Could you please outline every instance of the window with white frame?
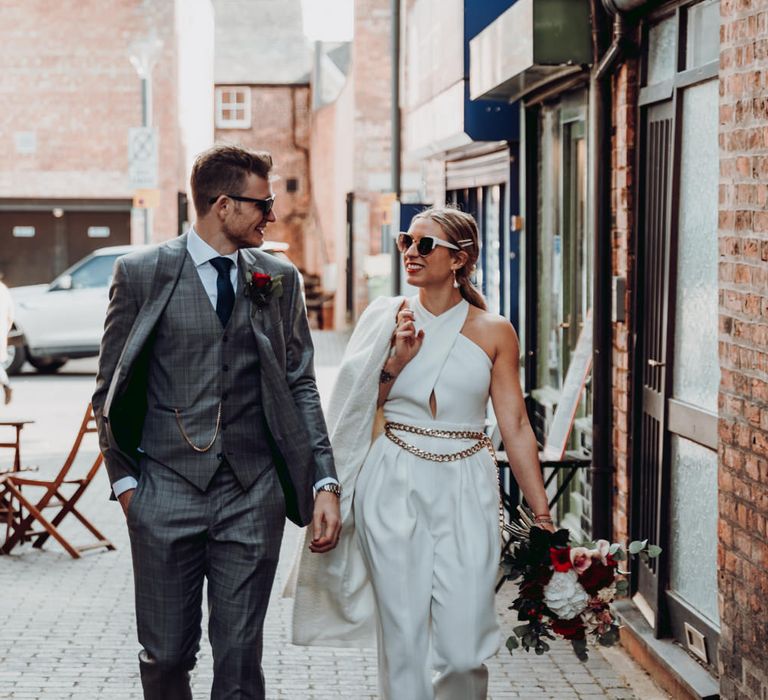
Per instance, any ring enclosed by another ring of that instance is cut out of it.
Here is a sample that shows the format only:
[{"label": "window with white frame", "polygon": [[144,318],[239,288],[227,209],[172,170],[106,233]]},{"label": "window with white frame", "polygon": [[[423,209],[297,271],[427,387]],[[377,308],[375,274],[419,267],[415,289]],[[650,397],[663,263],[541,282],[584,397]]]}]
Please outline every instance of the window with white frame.
[{"label": "window with white frame", "polygon": [[250,89],[246,87],[227,86],[216,88],[216,128],[236,128],[245,129],[251,127],[251,96]]}]

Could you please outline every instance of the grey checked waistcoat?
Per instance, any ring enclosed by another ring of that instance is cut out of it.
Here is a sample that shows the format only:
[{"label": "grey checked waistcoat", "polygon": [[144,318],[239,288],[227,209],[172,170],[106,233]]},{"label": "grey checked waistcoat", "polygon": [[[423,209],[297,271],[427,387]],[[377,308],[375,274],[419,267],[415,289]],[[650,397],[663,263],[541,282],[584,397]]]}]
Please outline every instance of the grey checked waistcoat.
[{"label": "grey checked waistcoat", "polygon": [[[154,339],[148,359],[147,408],[140,445],[149,458],[170,468],[202,490],[206,489],[223,458],[228,462],[241,485],[247,489],[273,461],[268,432],[262,409],[260,371],[256,343],[250,321],[251,302],[243,296],[240,274],[235,305],[227,326],[223,329],[191,259],[187,254],[176,288],[155,328]],[[191,442],[201,448],[208,446],[215,434],[219,402],[221,402],[221,423],[219,433],[210,448],[204,452],[193,450],[182,433],[182,427]]]}]

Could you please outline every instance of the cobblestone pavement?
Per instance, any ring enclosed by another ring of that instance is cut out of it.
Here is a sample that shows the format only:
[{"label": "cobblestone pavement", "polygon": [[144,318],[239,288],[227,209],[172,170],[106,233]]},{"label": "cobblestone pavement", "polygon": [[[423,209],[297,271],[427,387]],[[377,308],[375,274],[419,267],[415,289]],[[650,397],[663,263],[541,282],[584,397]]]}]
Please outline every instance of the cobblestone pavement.
[{"label": "cobblestone pavement", "polygon": [[[115,552],[90,552],[75,562],[55,542],[39,552],[27,545],[0,559],[0,698],[47,700],[129,700],[141,698],[137,669],[130,553],[123,518],[117,505],[107,500],[108,482],[102,469],[81,501],[82,510],[117,545]],[[375,651],[369,650],[306,648],[292,646],[288,641],[291,611],[290,602],[279,597],[296,547],[300,531],[289,523],[265,629],[264,667],[269,699],[314,700],[337,698],[359,700],[377,697]],[[512,657],[503,649],[490,663],[490,697],[494,700],[511,698],[564,700],[585,698],[665,698],[622,652],[611,653],[612,664],[597,651],[585,665],[577,661],[567,646],[558,644],[551,654],[541,657],[519,653]],[[55,473],[72,440],[93,387],[95,360],[72,362],[56,377],[28,374],[15,378],[14,403],[0,411],[0,417],[28,417],[37,421],[23,431],[24,462],[39,465],[41,475]],[[326,398],[347,337],[340,334],[318,333],[318,382]],[[207,698],[211,681],[211,651],[204,637],[193,684],[195,698]],[[504,632],[508,634],[515,622],[506,610],[512,590],[508,585],[497,601]],[[86,534],[75,521],[62,528],[77,544],[87,540]],[[95,453],[95,438],[87,446],[91,460]]]}]

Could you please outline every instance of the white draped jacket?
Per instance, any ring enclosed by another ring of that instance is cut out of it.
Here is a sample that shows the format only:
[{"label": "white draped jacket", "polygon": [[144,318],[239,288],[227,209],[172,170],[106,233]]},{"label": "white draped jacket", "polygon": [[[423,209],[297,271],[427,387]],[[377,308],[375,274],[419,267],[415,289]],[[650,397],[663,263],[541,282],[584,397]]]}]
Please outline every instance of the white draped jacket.
[{"label": "white draped jacket", "polygon": [[382,297],[373,301],[361,316],[345,351],[327,411],[327,421],[338,477],[343,487],[341,502],[342,529],[338,546],[330,552],[322,554],[310,553],[311,527],[307,530],[286,588],[286,595],[294,595],[292,638],[293,644],[374,647],[376,642],[373,593],[356,535],[352,506],[357,478],[375,437],[379,375],[390,351],[391,340],[396,324],[396,314],[403,302],[403,297]]}]

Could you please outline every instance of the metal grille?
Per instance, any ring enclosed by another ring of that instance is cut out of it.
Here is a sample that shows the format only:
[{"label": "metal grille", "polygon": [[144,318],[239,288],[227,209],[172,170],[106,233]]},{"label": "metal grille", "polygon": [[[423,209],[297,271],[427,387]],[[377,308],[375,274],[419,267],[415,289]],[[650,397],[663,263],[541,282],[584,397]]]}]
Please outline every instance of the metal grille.
[{"label": "metal grille", "polygon": [[[642,378],[642,408],[639,422],[640,432],[636,462],[639,468],[633,480],[636,512],[634,536],[647,538],[653,543],[661,540],[661,507],[663,440],[666,370],[665,364],[669,282],[670,182],[673,142],[673,121],[670,103],[649,108],[647,115],[644,227],[641,235],[643,255],[642,324],[639,360],[642,364],[639,374]],[[638,562],[638,590],[654,610],[658,611],[659,591],[658,559],[652,559],[648,563]]]},{"label": "metal grille", "polygon": [[666,323],[666,287],[665,283],[668,207],[669,167],[671,145],[672,119],[649,123],[646,222],[645,240],[646,244],[644,292],[646,301],[644,311],[645,347],[644,386],[658,392],[662,390],[664,339]]}]

